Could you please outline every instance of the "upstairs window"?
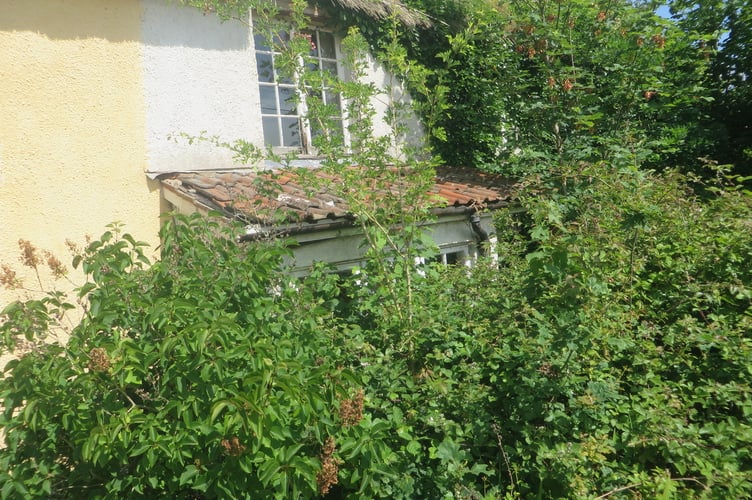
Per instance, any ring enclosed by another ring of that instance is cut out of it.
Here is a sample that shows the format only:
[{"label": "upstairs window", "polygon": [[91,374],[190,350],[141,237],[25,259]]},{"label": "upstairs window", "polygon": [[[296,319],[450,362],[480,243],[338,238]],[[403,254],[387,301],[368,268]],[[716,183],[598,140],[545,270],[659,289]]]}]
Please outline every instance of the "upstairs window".
[{"label": "upstairs window", "polygon": [[[329,86],[324,83],[315,87],[308,86],[304,92],[299,92],[295,75],[283,76],[279,70],[277,61],[282,53],[269,46],[267,36],[255,35],[255,42],[263,130],[265,144],[280,152],[292,151],[311,155],[316,154],[312,145],[314,137],[323,132],[327,132],[343,136],[342,109],[339,95]],[[335,78],[340,78],[341,68],[337,41],[332,33],[316,30],[308,30],[298,34],[308,40],[310,49],[306,70],[327,73]],[[333,115],[336,130],[323,131],[311,126],[305,118],[308,110],[308,103],[314,97],[326,104]],[[290,41],[290,33],[282,32],[274,37],[274,44],[283,46]],[[301,60],[300,71],[304,69]]]}]

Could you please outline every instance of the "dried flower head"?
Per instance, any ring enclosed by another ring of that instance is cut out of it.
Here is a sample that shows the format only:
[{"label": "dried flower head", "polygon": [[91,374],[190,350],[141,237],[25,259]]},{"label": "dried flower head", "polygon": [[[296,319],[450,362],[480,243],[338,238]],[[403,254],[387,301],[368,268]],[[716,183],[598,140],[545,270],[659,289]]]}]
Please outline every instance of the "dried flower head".
[{"label": "dried flower head", "polygon": [[109,357],[106,350],[103,348],[92,348],[89,354],[89,360],[88,367],[91,371],[98,372],[105,372],[109,371],[111,365]]},{"label": "dried flower head", "polygon": [[41,259],[38,253],[38,250],[30,241],[22,239],[18,239],[18,244],[21,251],[20,261],[21,261],[23,265],[31,268],[35,268],[41,263]]},{"label": "dried flower head", "polygon": [[553,378],[557,375],[556,368],[552,364],[547,362],[543,362],[538,368],[538,372],[542,375],[549,378]]},{"label": "dried flower head", "polygon": [[322,496],[328,494],[332,486],[338,484],[338,477],[339,465],[343,463],[340,459],[333,456],[336,449],[336,443],[333,437],[329,436],[325,443],[320,458],[322,466],[321,470],[317,473],[316,478],[319,492]]},{"label": "dried flower head", "polygon": [[345,427],[353,426],[358,424],[362,418],[363,414],[363,409],[364,393],[361,388],[356,395],[351,399],[345,399],[340,402],[340,409],[339,414]]},{"label": "dried flower head", "polygon": [[84,254],[83,253],[83,249],[76,243],[69,239],[65,239],[65,244],[69,251],[71,255],[75,256]]},{"label": "dried flower head", "polygon": [[46,261],[47,265],[55,278],[58,279],[64,277],[68,272],[67,268],[62,263],[55,255],[48,251],[44,251],[44,254],[47,260]]},{"label": "dried flower head", "polygon": [[232,456],[236,457],[242,455],[246,448],[245,446],[240,443],[238,437],[234,436],[230,440],[224,439],[221,442],[222,447],[224,448],[226,454]]},{"label": "dried flower head", "polygon": [[656,34],[651,37],[651,40],[655,43],[658,48],[664,48],[666,41],[666,39],[660,35]]},{"label": "dried flower head", "polygon": [[20,288],[22,285],[21,279],[17,278],[16,272],[7,265],[3,263],[0,267],[0,282],[5,288],[10,289]]}]

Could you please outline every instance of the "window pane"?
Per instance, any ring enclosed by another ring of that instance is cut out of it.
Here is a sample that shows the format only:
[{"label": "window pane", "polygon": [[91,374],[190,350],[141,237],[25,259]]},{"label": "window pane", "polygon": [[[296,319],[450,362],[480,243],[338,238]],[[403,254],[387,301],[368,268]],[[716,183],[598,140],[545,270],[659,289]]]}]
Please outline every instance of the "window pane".
[{"label": "window pane", "polygon": [[[336,119],[328,124],[329,126],[326,130],[328,140],[332,143],[338,145],[344,145],[344,141],[343,130],[341,121]],[[324,134],[324,130],[318,127],[313,127],[311,131],[312,139],[315,139],[320,136]]]},{"label": "window pane", "polygon": [[275,86],[265,85],[259,85],[260,93],[261,110],[262,114],[278,114],[276,88]]},{"label": "window pane", "polygon": [[265,144],[273,146],[281,146],[281,141],[278,126],[278,119],[275,117],[263,117],[262,120]]},{"label": "window pane", "polygon": [[316,89],[310,87],[306,89],[306,103],[310,106],[318,105],[323,101],[322,92]]},{"label": "window pane", "polygon": [[272,58],[271,54],[256,53],[257,70],[258,72],[260,82],[270,83],[274,81],[272,63]]},{"label": "window pane", "polygon": [[319,53],[318,40],[317,42],[316,32],[306,31],[302,31],[302,35],[308,40],[310,44],[310,48],[309,55],[313,57],[318,57]]},{"label": "window pane", "polygon": [[[275,66],[275,74],[278,82],[282,84],[292,85],[294,83],[292,79],[288,76],[287,75],[283,75],[281,69],[277,66]],[[279,61],[279,59],[276,60]]]},{"label": "window pane", "polygon": [[323,61],[322,68],[324,71],[330,73],[332,76],[336,78],[338,74],[337,69],[337,63],[335,62]]},{"label": "window pane", "polygon": [[283,146],[288,147],[301,147],[299,121],[297,117],[295,118],[281,118],[283,141]]},{"label": "window pane", "polygon": [[287,46],[290,39],[290,36],[288,32],[284,31],[280,31],[279,33],[274,36],[274,40],[273,43],[277,46]]},{"label": "window pane", "polygon": [[296,114],[295,89],[290,87],[283,87],[279,86],[279,95],[280,113],[286,115],[291,115]]},{"label": "window pane", "polygon": [[263,35],[259,34],[255,34],[254,37],[255,50],[260,51],[271,51],[267,43],[267,37]]},{"label": "window pane", "polygon": [[445,254],[445,263],[448,265],[454,265],[460,262],[461,252],[450,252]]},{"label": "window pane", "polygon": [[341,119],[335,119],[333,122],[333,126],[334,130],[338,135],[343,136],[343,130],[344,132],[343,123]]},{"label": "window pane", "polygon": [[325,94],[325,101],[327,105],[331,105],[337,109],[341,111],[339,94],[328,90]]},{"label": "window pane", "polygon": [[335,59],[336,55],[334,37],[332,33],[322,32],[318,32],[318,40],[319,38],[318,47],[319,50],[322,58]]}]

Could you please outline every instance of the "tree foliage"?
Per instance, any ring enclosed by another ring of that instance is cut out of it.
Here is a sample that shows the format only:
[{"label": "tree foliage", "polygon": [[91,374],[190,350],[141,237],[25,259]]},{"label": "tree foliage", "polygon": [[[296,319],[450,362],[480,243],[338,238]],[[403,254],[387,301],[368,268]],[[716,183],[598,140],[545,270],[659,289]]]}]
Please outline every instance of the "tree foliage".
[{"label": "tree foliage", "polygon": [[719,162],[735,165],[738,172],[747,175],[752,172],[752,124],[750,120],[750,104],[752,97],[749,78],[752,73],[752,61],[750,48],[752,44],[752,6],[747,0],[696,3],[683,1],[671,2],[671,10],[678,25],[688,32],[701,34],[703,47],[710,57],[711,65],[707,86],[712,89],[715,103],[705,124],[708,129],[715,130],[715,140],[708,155]]},{"label": "tree foliage", "polygon": [[[297,77],[301,92],[330,84],[347,96],[353,146],[347,150],[334,132],[315,136],[325,169],[335,181],[318,185],[346,198],[368,247],[362,268],[343,280],[322,266],[304,280],[292,280],[283,267],[284,242],[237,243],[238,227],[211,218],[170,216],[164,220],[160,260],[149,262],[143,245],[116,225],[75,254],[72,263],[87,275],[72,299],[55,290],[37,299],[11,303],[0,312],[0,346],[19,355],[5,367],[1,385],[0,495],[5,498],[50,497],[308,498],[325,495],[350,498],[742,498],[752,496],[752,337],[752,230],[752,194],[719,166],[710,180],[684,175],[662,163],[693,151],[675,116],[693,96],[696,49],[668,26],[654,33],[656,18],[640,9],[604,10],[577,1],[527,10],[522,22],[509,23],[506,11],[486,12],[451,40],[446,66],[468,94],[474,80],[500,100],[495,110],[509,126],[508,143],[478,129],[464,139],[484,146],[489,163],[528,158],[534,175],[521,177],[518,205],[497,213],[497,259],[481,260],[473,269],[425,263],[432,249],[420,223],[428,216],[425,190],[435,159],[422,148],[394,150],[406,131],[403,111],[388,91],[390,134],[373,138],[371,98],[376,90],[358,81],[365,41],[356,29],[345,43],[353,79],[342,83],[317,73]],[[415,62],[393,32],[392,43],[384,45],[389,66],[423,93],[425,115],[444,110],[441,89],[431,101],[430,71]],[[58,260],[21,241],[22,263],[42,274],[45,263],[55,276],[66,272]],[[278,46],[292,76],[311,48],[300,35]],[[331,132],[332,109],[311,97],[307,117]],[[64,315],[75,303],[84,309],[66,344],[49,334],[65,328]],[[607,54],[620,53],[639,69],[633,76]],[[373,191],[388,184],[402,186],[383,200],[374,200]],[[23,286],[5,264],[0,279],[6,286]],[[674,75],[667,67],[684,60],[689,72]],[[505,34],[482,52],[481,41],[500,31]],[[306,22],[298,1],[291,22]],[[661,173],[646,169],[660,160]]]},{"label": "tree foliage", "polygon": [[438,146],[449,164],[468,163],[508,173],[526,173],[547,168],[551,163],[561,165],[581,161],[660,166],[669,162],[695,168],[699,137],[695,128],[704,115],[710,95],[704,86],[707,63],[694,39],[671,22],[657,16],[650,6],[623,2],[596,3],[574,0],[565,2],[510,2],[496,9],[479,10],[471,15],[468,27],[453,37],[450,50],[441,55],[446,63],[451,106],[447,121],[448,141]]},{"label": "tree foliage", "polygon": [[[500,213],[499,265],[483,261],[470,273],[463,267],[424,266],[412,269],[412,322],[392,316],[395,301],[406,301],[407,288],[385,286],[386,279],[404,280],[404,270],[376,267],[343,282],[319,269],[307,280],[291,282],[279,268],[281,248],[265,243],[241,246],[215,222],[178,218],[164,224],[162,259],[145,268],[141,244],[113,230],[88,246],[75,260],[90,277],[77,294],[88,310],[67,344],[41,344],[7,365],[0,389],[5,446],[1,451],[3,496],[125,496],[158,495],[198,497],[314,496],[325,493],[356,498],[513,497],[578,498],[621,493],[655,497],[741,498],[752,494],[752,458],[749,453],[752,407],[752,294],[750,283],[752,196],[732,182],[706,186],[701,199],[678,173],[651,174],[628,168],[610,173],[595,165],[528,182],[521,198],[525,210]],[[57,323],[58,302],[52,305],[11,304],[3,311],[2,338],[41,335]]]}]

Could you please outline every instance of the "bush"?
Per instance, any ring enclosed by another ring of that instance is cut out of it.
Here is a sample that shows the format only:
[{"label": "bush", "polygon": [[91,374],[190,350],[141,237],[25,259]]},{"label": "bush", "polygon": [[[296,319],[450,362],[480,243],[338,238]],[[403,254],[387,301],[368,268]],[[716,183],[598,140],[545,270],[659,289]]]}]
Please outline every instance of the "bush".
[{"label": "bush", "polygon": [[[412,269],[367,266],[357,280],[339,281],[322,267],[305,280],[291,282],[280,267],[282,248],[268,243],[242,247],[216,221],[176,218],[164,223],[162,260],[148,264],[137,241],[111,230],[75,259],[91,279],[78,291],[87,311],[67,345],[43,344],[7,366],[0,388],[5,445],[0,455],[3,496],[127,496],[232,497],[483,498],[520,497],[564,498],[638,496],[664,498],[740,498],[752,495],[752,464],[751,309],[752,205],[750,194],[722,177],[717,185],[693,186],[678,175],[582,166],[525,182],[522,214],[499,214],[499,263],[480,261],[475,268],[432,266]],[[37,337],[54,328],[58,311],[67,307],[58,294],[49,299],[5,308],[2,338]],[[390,314],[400,306],[410,317]]]},{"label": "bush", "polygon": [[[75,259],[90,279],[77,292],[86,309],[82,322],[76,326],[67,345],[52,343],[38,348],[7,364],[0,394],[5,408],[0,421],[5,432],[5,446],[0,452],[2,496],[106,496],[269,497],[312,496],[336,484],[340,444],[361,437],[359,388],[349,372],[321,356],[328,341],[323,306],[312,299],[302,304],[277,272],[282,252],[279,246],[257,245],[242,249],[218,223],[195,218],[167,220],[162,231],[162,259],[149,267],[140,243],[115,231],[108,232]],[[43,302],[34,311],[35,321],[24,323],[28,309],[18,302],[4,309],[3,333],[17,335],[29,327],[41,334],[56,319]],[[357,453],[350,453],[364,465],[370,460]],[[346,415],[340,411],[347,403],[354,409]]]},{"label": "bush", "polygon": [[[511,262],[509,271],[520,276],[507,292],[506,304],[495,313],[501,331],[494,356],[500,369],[491,372],[497,400],[494,410],[517,481],[515,488],[525,496],[535,493],[548,497],[581,497],[632,491],[645,496],[723,498],[750,496],[752,463],[747,444],[751,436],[752,397],[749,368],[752,364],[750,267],[752,244],[749,224],[752,207],[749,193],[734,186],[710,186],[708,200],[696,196],[686,181],[673,173],[658,175],[630,170],[611,172],[600,166],[564,170],[546,181],[531,183],[525,203],[530,220],[530,246]],[[508,233],[506,241],[519,240],[518,233]]]}]

